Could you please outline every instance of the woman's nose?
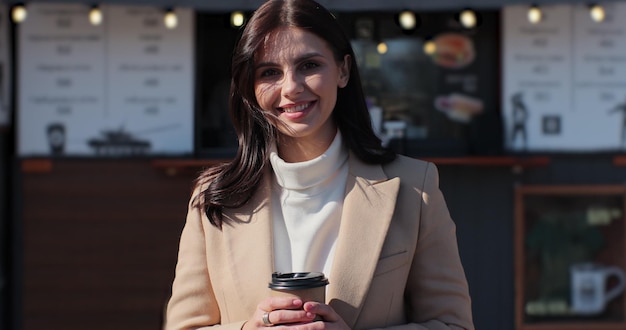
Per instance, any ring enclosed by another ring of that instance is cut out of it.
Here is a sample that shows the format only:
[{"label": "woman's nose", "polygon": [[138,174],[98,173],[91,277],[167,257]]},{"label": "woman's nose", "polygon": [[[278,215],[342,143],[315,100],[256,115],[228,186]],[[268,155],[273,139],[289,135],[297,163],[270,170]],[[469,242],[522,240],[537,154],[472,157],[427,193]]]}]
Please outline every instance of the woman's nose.
[{"label": "woman's nose", "polygon": [[289,72],[285,74],[282,85],[282,95],[289,96],[297,94],[304,90],[304,83],[302,77],[297,74],[293,72]]}]

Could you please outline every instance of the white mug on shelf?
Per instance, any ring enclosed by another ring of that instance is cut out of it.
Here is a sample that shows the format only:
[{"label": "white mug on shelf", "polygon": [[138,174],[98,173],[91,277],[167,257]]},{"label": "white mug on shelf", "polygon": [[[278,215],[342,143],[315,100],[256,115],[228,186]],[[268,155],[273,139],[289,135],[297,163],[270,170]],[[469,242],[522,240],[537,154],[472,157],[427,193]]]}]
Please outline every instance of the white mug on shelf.
[{"label": "white mug on shelf", "polygon": [[[620,295],[624,291],[626,279],[624,271],[618,267],[612,266],[603,266],[591,263],[581,263],[570,266],[571,292],[571,309],[574,314],[591,315],[602,313],[608,303]],[[607,282],[610,277],[615,277],[618,281],[616,285],[607,290]]]}]

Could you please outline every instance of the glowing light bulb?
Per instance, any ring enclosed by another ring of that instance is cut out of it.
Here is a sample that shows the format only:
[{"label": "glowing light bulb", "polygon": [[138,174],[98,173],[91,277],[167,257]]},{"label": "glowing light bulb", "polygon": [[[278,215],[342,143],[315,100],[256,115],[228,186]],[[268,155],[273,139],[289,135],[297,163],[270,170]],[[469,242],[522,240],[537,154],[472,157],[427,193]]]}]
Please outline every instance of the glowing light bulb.
[{"label": "glowing light bulb", "polygon": [[472,10],[466,9],[460,13],[459,19],[462,25],[466,28],[472,28],[476,26],[477,22],[476,14]]},{"label": "glowing light bulb", "polygon": [[98,6],[93,6],[89,12],[89,20],[92,25],[96,25],[96,26],[101,24],[103,19],[102,12]]},{"label": "glowing light bulb", "polygon": [[433,55],[436,53],[437,47],[435,42],[431,40],[428,41],[423,44],[423,50],[426,55]]},{"label": "glowing light bulb", "polygon": [[164,22],[165,26],[169,29],[173,29],[177,27],[178,23],[178,19],[177,16],[174,11],[170,9],[170,10],[167,11],[164,17]]},{"label": "glowing light bulb", "polygon": [[231,14],[231,25],[234,27],[240,27],[244,24],[245,20],[245,18],[244,14],[240,11],[236,11]]},{"label": "glowing light bulb", "polygon": [[14,6],[11,12],[11,15],[13,22],[18,23],[22,23],[27,17],[27,10],[25,6],[21,4],[17,4],[19,5]]},{"label": "glowing light bulb", "polygon": [[536,6],[531,6],[528,11],[527,16],[529,22],[533,24],[535,24],[539,23],[542,19],[542,12],[540,8]]},{"label": "glowing light bulb", "polygon": [[410,11],[404,11],[399,14],[398,21],[400,26],[405,30],[411,30],[415,28],[416,26],[416,18],[414,13]]},{"label": "glowing light bulb", "polygon": [[388,49],[388,46],[383,42],[382,42],[377,45],[377,49],[378,53],[382,55],[383,54],[387,53]]},{"label": "glowing light bulb", "polygon": [[604,21],[606,17],[606,13],[604,9],[601,5],[594,5],[592,6],[591,6],[589,11],[591,19],[595,22],[602,22]]}]

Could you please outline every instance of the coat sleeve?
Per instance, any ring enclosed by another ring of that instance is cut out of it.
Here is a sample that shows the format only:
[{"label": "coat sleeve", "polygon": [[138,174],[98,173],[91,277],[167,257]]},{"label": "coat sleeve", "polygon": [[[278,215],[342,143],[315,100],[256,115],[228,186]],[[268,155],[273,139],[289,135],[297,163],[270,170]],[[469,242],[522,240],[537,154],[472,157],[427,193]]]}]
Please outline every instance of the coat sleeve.
[{"label": "coat sleeve", "polygon": [[414,323],[391,328],[418,329],[465,329],[470,330],[474,329],[468,285],[459,255],[456,234],[456,226],[451,218],[442,193],[439,188],[439,178],[437,169],[434,164],[429,163],[426,169],[426,173],[422,191],[422,205],[421,209],[419,235],[406,289],[406,297],[408,305],[408,321]]},{"label": "coat sleeve", "polygon": [[225,330],[239,330],[243,325],[244,321],[224,325],[220,325],[220,312],[211,283],[210,272],[207,265],[207,252],[204,231],[206,226],[211,226],[202,215],[202,210],[192,207],[190,203],[185,224],[181,234],[175,276],[172,286],[172,293],[166,309],[164,330],[176,330],[209,329],[217,326]]}]

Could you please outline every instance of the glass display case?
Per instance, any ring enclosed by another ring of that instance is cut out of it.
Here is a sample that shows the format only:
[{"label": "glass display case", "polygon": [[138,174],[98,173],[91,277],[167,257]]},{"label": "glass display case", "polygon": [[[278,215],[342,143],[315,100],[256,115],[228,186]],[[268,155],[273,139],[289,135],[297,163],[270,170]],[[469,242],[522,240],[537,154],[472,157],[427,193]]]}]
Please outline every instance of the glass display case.
[{"label": "glass display case", "polygon": [[362,13],[342,14],[340,18],[348,28],[353,27],[352,43],[360,73],[364,92],[371,106],[382,111],[380,119],[374,118],[374,127],[380,126],[382,140],[401,153],[419,156],[455,156],[473,154],[500,154],[501,142],[497,92],[498,80],[497,70],[493,70],[493,62],[499,57],[498,37],[499,17],[497,11],[480,11],[481,23],[478,27],[467,29],[456,20],[454,12],[443,11],[421,15],[421,25],[414,31],[401,31],[392,13]]},{"label": "glass display case", "polygon": [[624,296],[626,260],[624,237],[626,233],[625,212],[626,185],[558,186],[522,185],[516,188],[515,241],[515,263],[516,329],[533,330],[560,330],[587,329],[602,330],[626,328],[626,304]]}]

